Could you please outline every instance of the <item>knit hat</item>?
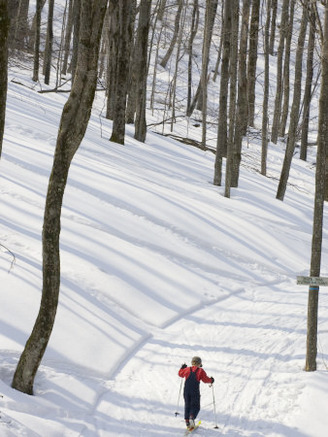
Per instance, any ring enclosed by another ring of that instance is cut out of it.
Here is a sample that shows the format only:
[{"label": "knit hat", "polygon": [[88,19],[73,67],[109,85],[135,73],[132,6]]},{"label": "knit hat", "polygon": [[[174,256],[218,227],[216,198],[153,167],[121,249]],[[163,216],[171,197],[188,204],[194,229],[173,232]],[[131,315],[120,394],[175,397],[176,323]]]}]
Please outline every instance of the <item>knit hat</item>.
[{"label": "knit hat", "polygon": [[200,357],[196,356],[194,356],[191,361],[191,364],[197,366],[201,367],[202,365],[202,361]]}]

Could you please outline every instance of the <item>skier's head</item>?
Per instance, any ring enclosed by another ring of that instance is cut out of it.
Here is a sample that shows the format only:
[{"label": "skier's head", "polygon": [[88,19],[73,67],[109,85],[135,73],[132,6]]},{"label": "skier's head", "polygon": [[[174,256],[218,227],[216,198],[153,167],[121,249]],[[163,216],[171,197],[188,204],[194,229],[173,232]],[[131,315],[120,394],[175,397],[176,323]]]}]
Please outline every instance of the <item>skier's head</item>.
[{"label": "skier's head", "polygon": [[202,361],[200,357],[196,356],[194,356],[191,361],[191,364],[194,366],[202,367]]}]

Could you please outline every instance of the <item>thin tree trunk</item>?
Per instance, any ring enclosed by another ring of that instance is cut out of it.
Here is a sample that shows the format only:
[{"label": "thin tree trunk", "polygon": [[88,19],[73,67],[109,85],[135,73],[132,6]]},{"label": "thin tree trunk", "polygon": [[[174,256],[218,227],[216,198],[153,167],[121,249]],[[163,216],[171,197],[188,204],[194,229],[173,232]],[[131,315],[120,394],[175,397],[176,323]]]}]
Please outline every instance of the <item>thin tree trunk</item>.
[{"label": "thin tree trunk", "polygon": [[274,55],[275,33],[276,35],[276,20],[277,16],[278,0],[272,0],[271,4],[272,12],[271,26],[270,39],[270,55]]},{"label": "thin tree trunk", "polygon": [[308,18],[308,11],[303,7],[303,12],[297,48],[296,57],[295,68],[294,91],[293,100],[290,118],[289,130],[284,160],[279,183],[276,198],[283,201],[285,193],[292,159],[295,148],[297,129],[299,118],[301,96],[302,74],[302,64],[304,47]]},{"label": "thin tree trunk", "polygon": [[238,78],[238,95],[237,108],[235,132],[234,142],[235,144],[235,151],[233,159],[233,164],[231,184],[234,188],[238,186],[240,162],[241,162],[241,156],[243,136],[245,136],[247,131],[248,111],[247,81],[246,64],[249,19],[250,7],[250,0],[243,0],[242,23],[240,41],[239,59]]},{"label": "thin tree trunk", "polygon": [[190,35],[188,42],[188,83],[187,106],[187,115],[189,112],[191,103],[192,85],[192,70],[193,48],[193,42],[197,33],[198,26],[199,20],[199,7],[198,0],[194,0],[193,6],[192,21]]},{"label": "thin tree trunk", "polygon": [[248,74],[247,72],[248,80],[248,123],[250,126],[254,126],[255,102],[256,69],[258,52],[258,43],[259,21],[260,0],[253,0],[252,7],[251,21],[250,30],[249,49],[248,64]]},{"label": "thin tree trunk", "polygon": [[274,114],[272,126],[271,139],[272,143],[277,143],[279,126],[280,117],[281,111],[282,97],[283,75],[282,77],[283,61],[284,51],[288,20],[288,5],[290,0],[283,0],[281,21],[280,32],[280,37],[277,56],[277,72],[276,89],[276,93],[274,109]]},{"label": "thin tree trunk", "polygon": [[207,96],[208,74],[209,57],[214,23],[215,19],[218,2],[218,0],[206,0],[206,7],[205,22],[204,31],[203,46],[202,55],[202,72],[201,76],[202,88],[202,145],[204,148],[206,145],[207,119]]},{"label": "thin tree trunk", "polygon": [[227,141],[227,103],[228,95],[229,73],[230,52],[231,42],[232,11],[232,2],[230,1],[225,2],[224,17],[223,46],[221,73],[219,107],[218,131],[217,142],[217,147],[214,171],[214,185],[220,186],[222,177],[222,158],[226,155]]},{"label": "thin tree trunk", "polygon": [[315,44],[315,24],[316,20],[312,8],[309,12],[310,25],[309,34],[308,48],[307,53],[307,68],[305,88],[304,95],[304,107],[303,112],[302,131],[301,136],[300,159],[307,161],[307,153],[308,133],[309,127],[310,109],[312,94],[311,90],[312,86],[313,76],[313,64]]},{"label": "thin tree trunk", "polygon": [[[322,70],[321,87],[321,91],[319,103],[318,144],[316,164],[316,183],[314,207],[312,244],[311,259],[310,276],[320,277],[321,256],[323,221],[323,217],[325,194],[327,187],[327,172],[328,130],[328,27],[328,5],[326,2],[325,9],[325,18],[322,50],[321,57]],[[307,349],[305,371],[315,371],[317,368],[316,357],[317,359],[317,333],[318,317],[319,287],[310,287],[308,295],[308,310],[307,333]]]},{"label": "thin tree trunk", "polygon": [[266,177],[267,165],[268,136],[268,124],[269,120],[268,113],[269,91],[269,69],[270,41],[270,24],[271,0],[268,0],[267,5],[267,15],[265,27],[264,56],[265,60],[264,73],[264,85],[263,98],[262,121],[262,140],[261,163],[261,174]]},{"label": "thin tree trunk", "polygon": [[49,0],[48,21],[47,35],[46,44],[45,54],[44,67],[44,72],[45,78],[44,80],[45,84],[49,84],[50,82],[51,63],[52,57],[53,35],[53,27],[54,5],[54,0]]},{"label": "thin tree trunk", "polygon": [[25,42],[28,36],[28,16],[29,0],[20,0],[16,22],[15,34],[14,39],[15,49],[19,50],[23,50],[25,47]]},{"label": "thin tree trunk", "polygon": [[132,22],[133,24],[132,13],[133,0],[118,0],[118,32],[116,33],[117,55],[115,70],[115,96],[112,134],[109,140],[123,145],[125,140],[126,108],[127,95],[129,78],[129,70],[130,54],[132,39]]},{"label": "thin tree trunk", "polygon": [[64,51],[62,70],[62,74],[65,75],[67,74],[68,62],[69,55],[70,51],[70,46],[72,34],[73,26],[73,6],[74,0],[69,0],[68,14],[66,27],[63,53]]},{"label": "thin tree trunk", "polygon": [[32,80],[36,83],[39,79],[39,73],[40,51],[40,44],[41,22],[41,17],[42,5],[43,1],[41,0],[37,0],[36,7],[36,19],[35,36],[34,57],[34,61],[33,76]]},{"label": "thin tree trunk", "polygon": [[175,19],[174,31],[169,48],[168,49],[160,64],[163,68],[166,68],[167,63],[171,56],[175,46],[178,37],[180,24],[180,20],[182,9],[184,4],[184,0],[178,0],[178,8]]},{"label": "thin tree trunk", "polygon": [[238,46],[239,24],[239,7],[238,0],[232,0],[232,24],[231,39],[229,75],[230,75],[229,100],[229,116],[227,150],[225,184],[225,197],[230,198],[231,184],[232,180],[233,160],[236,153],[236,145],[234,139],[236,124],[236,113],[237,107],[236,103],[237,97],[237,86],[238,64]]},{"label": "thin tree trunk", "polygon": [[282,106],[281,117],[279,127],[279,134],[281,137],[285,136],[287,122],[290,104],[290,59],[291,45],[293,30],[294,18],[294,14],[295,4],[296,0],[290,0],[290,5],[289,22],[288,29],[286,37],[286,43],[284,64],[283,79],[283,102]]},{"label": "thin tree trunk", "polygon": [[0,0],[0,159],[2,152],[2,147],[4,132],[5,120],[6,102],[7,96],[8,74],[8,35],[10,23],[9,15],[8,2],[7,0]]},{"label": "thin tree trunk", "polygon": [[146,138],[146,97],[147,89],[148,55],[148,41],[150,18],[151,4],[151,0],[141,0],[140,5],[140,13],[138,31],[139,54],[140,53],[137,69],[139,71],[137,89],[136,111],[135,132],[134,138],[139,141],[144,142]]},{"label": "thin tree trunk", "polygon": [[61,208],[70,164],[84,136],[90,116],[96,88],[98,59],[100,40],[104,15],[106,10],[107,0],[82,0],[81,34],[79,55],[75,80],[73,84],[71,93],[63,110],[58,134],[53,166],[49,181],[44,217],[42,242],[43,246],[43,288],[40,309],[32,332],[26,344],[17,366],[11,387],[28,394],[33,394],[33,388],[35,376],[49,341],[54,324],[58,303],[60,283],[60,257],[59,244]]}]

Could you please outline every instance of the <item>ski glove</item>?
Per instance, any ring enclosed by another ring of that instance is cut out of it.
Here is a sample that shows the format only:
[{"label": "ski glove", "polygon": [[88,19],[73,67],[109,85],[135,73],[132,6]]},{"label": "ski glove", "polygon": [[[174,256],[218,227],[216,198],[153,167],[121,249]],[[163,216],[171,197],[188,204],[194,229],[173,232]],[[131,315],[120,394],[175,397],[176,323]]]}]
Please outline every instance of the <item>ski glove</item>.
[{"label": "ski glove", "polygon": [[214,381],[215,381],[213,377],[211,377],[211,382],[213,385]]},{"label": "ski glove", "polygon": [[181,367],[181,369],[184,369],[188,366],[186,364],[182,364]]}]

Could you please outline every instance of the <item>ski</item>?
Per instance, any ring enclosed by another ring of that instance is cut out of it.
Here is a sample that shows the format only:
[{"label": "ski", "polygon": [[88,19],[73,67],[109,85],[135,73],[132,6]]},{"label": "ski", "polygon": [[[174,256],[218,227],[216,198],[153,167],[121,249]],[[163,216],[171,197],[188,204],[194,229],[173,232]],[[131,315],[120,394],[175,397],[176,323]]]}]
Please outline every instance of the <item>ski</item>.
[{"label": "ski", "polygon": [[187,436],[191,434],[195,431],[197,430],[201,423],[201,421],[198,421],[195,425],[195,427],[191,429],[187,429],[185,432],[185,436]]}]

